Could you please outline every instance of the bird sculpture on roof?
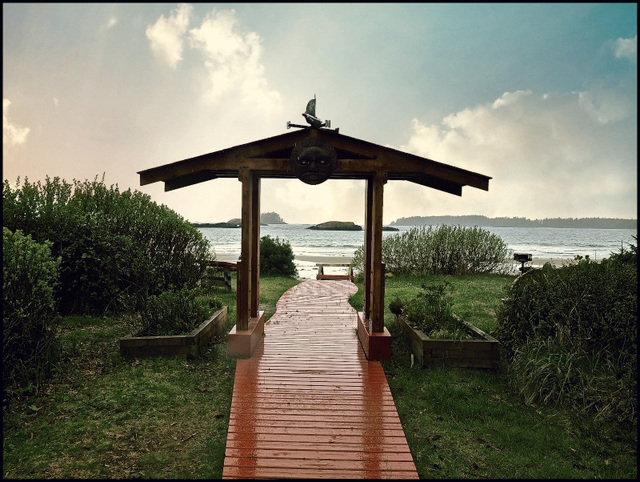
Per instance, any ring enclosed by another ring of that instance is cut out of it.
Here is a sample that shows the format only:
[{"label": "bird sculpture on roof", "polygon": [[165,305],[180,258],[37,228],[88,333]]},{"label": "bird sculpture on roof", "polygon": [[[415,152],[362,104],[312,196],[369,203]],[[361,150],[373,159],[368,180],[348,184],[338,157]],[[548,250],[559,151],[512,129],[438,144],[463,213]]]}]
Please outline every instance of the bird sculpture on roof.
[{"label": "bird sculpture on roof", "polygon": [[[331,128],[331,121],[329,120],[323,121],[317,117],[315,113],[316,105],[316,97],[314,93],[314,98],[307,103],[306,110],[302,115],[310,126],[316,128],[320,128],[324,127]],[[306,127],[301,125],[293,124],[290,122],[287,123],[287,128],[294,127]]]}]

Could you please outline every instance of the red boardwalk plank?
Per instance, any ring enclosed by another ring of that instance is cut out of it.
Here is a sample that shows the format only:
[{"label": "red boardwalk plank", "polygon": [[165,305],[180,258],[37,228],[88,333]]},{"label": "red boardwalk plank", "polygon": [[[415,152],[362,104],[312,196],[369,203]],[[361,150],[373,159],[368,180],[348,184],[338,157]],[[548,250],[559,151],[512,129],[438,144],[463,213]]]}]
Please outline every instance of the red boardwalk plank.
[{"label": "red boardwalk plank", "polygon": [[266,325],[264,341],[252,358],[238,360],[236,370],[223,473],[224,478],[419,478],[380,362],[367,361],[356,335],[356,312],[348,303],[348,297],[357,291],[355,284],[345,280],[309,280],[297,285],[285,293],[278,302],[276,312]]}]

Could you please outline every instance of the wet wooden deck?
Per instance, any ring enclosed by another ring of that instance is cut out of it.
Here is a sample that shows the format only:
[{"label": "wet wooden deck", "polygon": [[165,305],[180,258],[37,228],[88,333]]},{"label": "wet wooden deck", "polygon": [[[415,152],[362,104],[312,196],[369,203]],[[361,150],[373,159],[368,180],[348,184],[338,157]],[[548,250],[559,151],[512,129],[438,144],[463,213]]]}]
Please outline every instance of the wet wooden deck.
[{"label": "wet wooden deck", "polygon": [[382,366],[379,362],[366,360],[356,334],[356,311],[348,304],[348,297],[357,291],[355,284],[345,280],[308,280],[287,291],[278,302],[276,312],[266,325],[264,341],[252,358],[238,360],[237,364],[223,472],[223,478],[419,478],[416,471]]}]

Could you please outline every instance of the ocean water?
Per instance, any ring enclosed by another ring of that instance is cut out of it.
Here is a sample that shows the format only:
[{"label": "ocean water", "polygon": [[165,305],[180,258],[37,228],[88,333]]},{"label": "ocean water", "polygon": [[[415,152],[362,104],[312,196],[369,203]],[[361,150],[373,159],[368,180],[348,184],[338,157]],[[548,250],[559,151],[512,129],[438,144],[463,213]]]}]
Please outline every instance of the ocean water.
[{"label": "ocean water", "polygon": [[[602,229],[495,227],[482,227],[486,230],[499,236],[512,252],[532,254],[534,264],[537,259],[550,259],[571,260],[578,256],[588,256],[595,260],[603,259],[620,250],[621,246],[628,250],[629,243],[636,244],[633,236],[637,236],[637,230],[623,229]],[[355,250],[364,244],[364,231],[320,231],[307,229],[311,224],[273,224],[260,227],[260,236],[268,236],[288,241],[296,257],[309,257],[313,258],[332,257],[351,258]],[[241,233],[240,228],[198,228],[211,243],[218,260],[227,261],[237,261],[240,255]],[[300,278],[314,278],[316,273],[316,260],[305,260],[295,259]],[[411,229],[413,226],[396,226],[400,231],[383,231],[383,238]]]}]

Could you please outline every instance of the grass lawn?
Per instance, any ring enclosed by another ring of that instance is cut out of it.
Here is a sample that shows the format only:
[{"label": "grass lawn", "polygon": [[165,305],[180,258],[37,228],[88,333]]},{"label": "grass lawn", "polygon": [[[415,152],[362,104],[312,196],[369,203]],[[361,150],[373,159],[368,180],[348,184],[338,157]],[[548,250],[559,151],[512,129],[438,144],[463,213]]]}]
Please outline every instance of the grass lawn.
[{"label": "grass lawn", "polygon": [[[504,289],[514,281],[514,276],[492,275],[459,276],[391,277],[386,280],[385,309],[385,324],[393,336],[392,359],[383,365],[420,478],[635,478],[637,471],[637,428],[616,426],[555,407],[528,406],[510,391],[507,375],[500,371],[456,368],[421,368],[416,364],[411,367],[411,353],[408,341],[387,307],[396,296],[406,301],[418,294],[422,284],[440,283],[446,279],[452,285],[453,311],[488,334],[497,328],[495,310],[506,294]],[[362,283],[357,283],[359,290],[350,301],[359,311],[362,307]]]},{"label": "grass lawn", "polygon": [[[119,356],[118,339],[129,332],[125,322],[111,318],[67,317],[60,335],[64,359],[51,382],[36,388],[30,387],[8,405],[3,404],[3,478],[221,478],[236,359],[227,355],[225,343],[213,344],[203,356],[190,360],[156,358],[127,360]],[[422,369],[412,365],[409,350],[392,314],[386,309],[385,323],[394,337],[392,360],[383,364],[420,477],[425,478],[635,478],[637,473],[637,428],[607,424],[554,407],[529,407],[509,391],[506,375],[496,371],[453,369]],[[447,277],[454,287],[454,311],[488,333],[495,329],[493,311],[504,295],[503,287],[513,282],[512,276],[488,276]],[[275,302],[296,280],[262,276],[260,306],[269,318],[275,311]],[[411,296],[419,291],[421,283],[442,277],[417,278],[401,277],[387,279],[385,308],[395,296]],[[231,320],[235,320],[235,294],[219,290],[218,295],[229,308]],[[361,284],[351,303],[358,309],[362,290]]]}]

